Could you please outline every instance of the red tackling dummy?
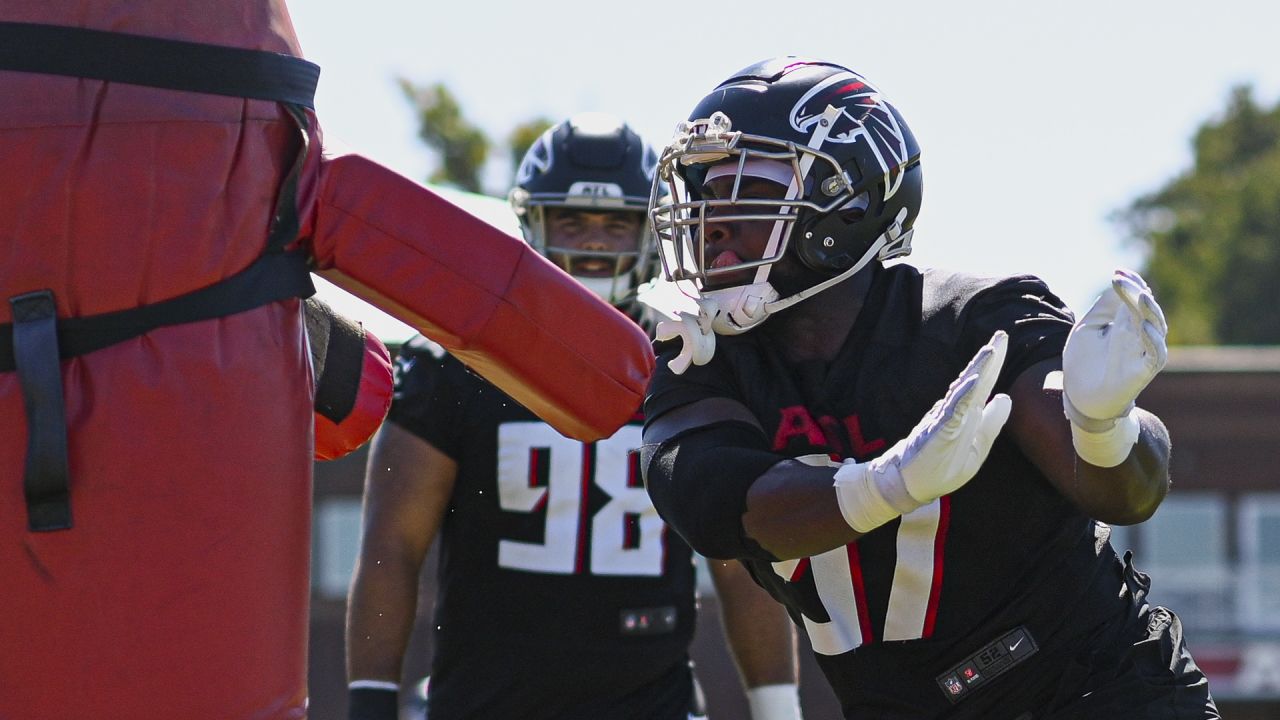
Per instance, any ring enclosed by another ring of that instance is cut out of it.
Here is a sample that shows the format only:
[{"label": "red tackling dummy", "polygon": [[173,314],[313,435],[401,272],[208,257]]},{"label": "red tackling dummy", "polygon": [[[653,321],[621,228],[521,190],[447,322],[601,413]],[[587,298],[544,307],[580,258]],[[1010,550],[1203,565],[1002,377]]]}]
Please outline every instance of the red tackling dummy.
[{"label": "red tackling dummy", "polygon": [[[310,110],[293,116],[281,102],[80,77],[22,66],[26,53],[58,52],[66,43],[16,43],[0,45],[0,134],[0,448],[0,718],[134,717],[279,719],[305,717],[312,458],[314,433],[316,396],[299,288],[225,312],[226,303],[188,302],[205,288],[233,289],[221,299],[252,297],[308,261],[326,277],[425,332],[567,434],[585,441],[609,435],[638,408],[653,361],[649,341],[632,323],[526,247],[417,185],[357,156],[322,159],[322,134]],[[0,22],[76,27],[301,56],[284,3],[259,0],[122,3],[115,0],[9,0],[0,7]],[[201,63],[160,64],[158,70],[202,70]],[[171,322],[156,322],[138,308],[162,309]],[[377,348],[363,347],[362,358],[385,363]],[[242,293],[234,282],[249,275],[253,292]],[[377,404],[352,418],[377,416]],[[297,217],[298,230],[276,217]]]}]

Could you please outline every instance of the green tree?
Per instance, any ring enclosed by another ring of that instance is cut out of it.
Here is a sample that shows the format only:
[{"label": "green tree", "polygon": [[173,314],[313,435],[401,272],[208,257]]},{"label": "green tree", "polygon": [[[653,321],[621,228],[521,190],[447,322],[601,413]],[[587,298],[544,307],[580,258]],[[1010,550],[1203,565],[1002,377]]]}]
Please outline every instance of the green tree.
[{"label": "green tree", "polygon": [[[468,192],[483,193],[482,175],[493,145],[483,130],[469,122],[464,116],[456,98],[443,83],[420,86],[402,77],[398,82],[407,99],[413,107],[418,120],[420,139],[439,156],[441,163],[427,178],[428,183],[447,184]],[[528,148],[553,123],[545,118],[536,118],[516,126],[507,137],[506,146],[512,160],[509,177],[514,178],[516,169]],[[504,195],[507,188],[501,188],[495,195]]]},{"label": "green tree", "polygon": [[1222,116],[1204,123],[1193,139],[1194,166],[1153,193],[1138,198],[1116,216],[1129,235],[1147,248],[1149,258],[1144,272],[1170,320],[1170,342],[1178,344],[1280,344],[1280,306],[1275,296],[1280,284],[1280,104],[1267,110],[1256,103],[1250,86],[1233,88]]},{"label": "green tree", "polygon": [[438,83],[427,86],[419,86],[405,79],[400,79],[399,84],[418,116],[420,138],[439,155],[442,164],[428,178],[428,182],[449,184],[466,191],[478,193],[482,192],[481,175],[491,144],[484,132],[464,118],[457,100],[444,84]]}]

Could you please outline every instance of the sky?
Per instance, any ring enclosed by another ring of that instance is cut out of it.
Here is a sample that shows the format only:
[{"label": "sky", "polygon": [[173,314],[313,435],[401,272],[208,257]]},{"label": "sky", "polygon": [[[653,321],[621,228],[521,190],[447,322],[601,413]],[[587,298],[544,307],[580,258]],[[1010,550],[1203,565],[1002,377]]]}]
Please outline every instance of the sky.
[{"label": "sky", "polygon": [[[1042,277],[1078,314],[1088,308],[1116,267],[1141,268],[1144,256],[1112,219],[1114,212],[1192,167],[1192,135],[1201,124],[1221,114],[1233,85],[1252,84],[1256,101],[1271,106],[1280,98],[1280,56],[1273,33],[1280,24],[1280,3],[1245,0],[1080,0],[1070,3],[999,0],[816,3],[745,1],[688,3],[479,0],[475,2],[293,0],[290,9],[305,55],[322,66],[316,107],[328,144],[341,144],[417,180],[425,180],[436,160],[416,136],[416,121],[396,82],[401,76],[417,84],[443,83],[455,94],[467,119],[500,141],[518,124],[539,116],[555,121],[579,111],[605,111],[621,116],[655,146],[666,145],[674,128],[704,95],[736,70],[770,56],[802,55],[839,63],[866,76],[899,108],[921,145],[925,192],[909,262],[992,275],[1028,273]],[[409,330],[328,286],[321,295],[381,335],[400,340]],[[486,176],[493,192],[505,191],[511,159],[499,156]],[[516,226],[500,202],[471,207],[514,233]]]}]

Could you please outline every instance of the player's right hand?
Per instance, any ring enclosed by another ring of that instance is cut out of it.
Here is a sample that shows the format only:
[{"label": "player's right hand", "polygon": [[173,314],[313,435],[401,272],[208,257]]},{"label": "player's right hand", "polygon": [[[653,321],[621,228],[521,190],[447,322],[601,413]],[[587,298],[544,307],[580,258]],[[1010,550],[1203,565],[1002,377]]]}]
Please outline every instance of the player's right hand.
[{"label": "player's right hand", "polygon": [[974,476],[985,460],[1011,409],[1011,400],[1006,394],[997,394],[988,401],[1004,362],[1008,339],[1004,331],[998,331],[953,382],[942,399],[935,404],[910,433],[879,457],[865,463],[848,462],[835,473],[835,484],[842,514],[856,531],[865,532],[960,488]]},{"label": "player's right hand", "polygon": [[946,394],[925,416],[909,435],[872,463],[877,469],[895,466],[900,470],[908,494],[922,505],[954,491],[969,481],[984,462],[996,437],[1009,416],[1012,400],[1005,394],[996,395],[988,402],[1006,356],[1008,336],[999,330],[987,345],[981,348],[965,369],[951,385]]}]

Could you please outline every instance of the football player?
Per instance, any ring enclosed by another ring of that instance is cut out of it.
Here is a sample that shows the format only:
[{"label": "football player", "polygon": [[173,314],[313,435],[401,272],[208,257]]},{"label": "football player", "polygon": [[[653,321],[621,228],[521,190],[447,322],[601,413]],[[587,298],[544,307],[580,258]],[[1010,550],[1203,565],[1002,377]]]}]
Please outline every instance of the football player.
[{"label": "football player", "polygon": [[[419,572],[429,547],[439,534],[441,546],[427,707],[430,720],[487,717],[680,720],[699,714],[700,699],[687,655],[695,624],[695,574],[691,550],[657,515],[640,481],[641,415],[605,441],[586,444],[565,437],[432,343],[418,337],[399,356],[395,398],[388,420],[373,442],[366,479],[363,541],[349,600],[347,635],[350,718],[368,720],[396,718],[402,661],[415,616]],[[637,289],[655,267],[646,213],[657,155],[631,128],[610,115],[580,114],[550,128],[533,144],[520,165],[511,199],[529,244],[611,304],[638,320]],[[736,564],[712,563],[729,637],[756,720],[798,718],[794,632],[781,609]],[[595,341],[586,327],[581,342]]]},{"label": "football player", "polygon": [[785,56],[737,72],[698,104],[660,158],[652,215],[665,274],[689,291],[699,308],[659,327],[659,367],[646,398],[643,467],[658,512],[698,551],[712,558],[738,558],[806,633],[847,718],[1217,718],[1206,681],[1183,645],[1181,622],[1172,611],[1146,603],[1150,579],[1108,545],[1109,523],[1136,524],[1153,514],[1168,490],[1169,437],[1159,418],[1135,406],[1135,398],[1165,363],[1165,320],[1147,285],[1133,272],[1116,271],[1110,288],[1080,320],[1035,276],[987,278],[884,261],[909,253],[922,190],[919,147],[902,116],[866,78],[833,63]]}]

